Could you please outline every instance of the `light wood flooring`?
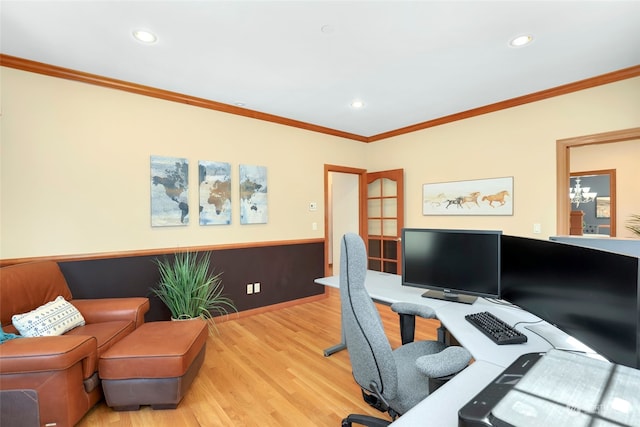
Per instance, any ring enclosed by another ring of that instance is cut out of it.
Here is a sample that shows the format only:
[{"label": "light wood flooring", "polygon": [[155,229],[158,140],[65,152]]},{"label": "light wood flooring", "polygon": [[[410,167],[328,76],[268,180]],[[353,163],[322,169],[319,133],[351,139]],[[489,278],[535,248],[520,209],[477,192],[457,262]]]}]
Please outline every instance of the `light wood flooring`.
[{"label": "light wood flooring", "polygon": [[[342,418],[351,412],[387,417],[364,403],[359,388],[353,379],[347,350],[325,357],[322,351],[340,340],[340,302],[337,290],[331,289],[328,298],[250,316],[234,318],[218,324],[219,335],[209,337],[204,364],[186,396],[175,410],[153,410],[149,407],[142,407],[139,411],[119,412],[113,411],[102,401],[80,421],[79,426],[152,426],[156,427],[195,426],[325,426],[338,427]],[[400,345],[398,318],[387,306],[377,305],[393,349]],[[434,339],[438,321],[417,319],[416,339]]]}]

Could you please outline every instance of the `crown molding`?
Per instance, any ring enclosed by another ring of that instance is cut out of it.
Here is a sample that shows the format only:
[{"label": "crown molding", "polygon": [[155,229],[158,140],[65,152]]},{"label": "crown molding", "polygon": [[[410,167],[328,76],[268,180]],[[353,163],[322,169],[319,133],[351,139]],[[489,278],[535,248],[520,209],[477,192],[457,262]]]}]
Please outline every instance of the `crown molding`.
[{"label": "crown molding", "polygon": [[369,137],[369,142],[376,141],[425,129],[473,117],[551,98],[615,82],[640,76],[640,65],[638,65],[598,76],[563,85],[545,90],[514,98],[477,108],[427,121]]},{"label": "crown molding", "polygon": [[435,119],[419,123],[369,137],[350,133],[270,114],[196,97],[79,71],[7,55],[0,53],[0,65],[7,67],[54,77],[86,83],[137,94],[241,116],[339,137],[366,143],[374,142],[473,117],[582,90],[640,76],[640,65],[635,66],[541,91]]},{"label": "crown molding", "polygon": [[0,54],[0,65],[7,67],[49,76],[86,83],[146,96],[236,115],[326,134],[367,143],[369,138],[363,136],[274,115],[205,99],[156,88],[70,69],[2,54]]}]

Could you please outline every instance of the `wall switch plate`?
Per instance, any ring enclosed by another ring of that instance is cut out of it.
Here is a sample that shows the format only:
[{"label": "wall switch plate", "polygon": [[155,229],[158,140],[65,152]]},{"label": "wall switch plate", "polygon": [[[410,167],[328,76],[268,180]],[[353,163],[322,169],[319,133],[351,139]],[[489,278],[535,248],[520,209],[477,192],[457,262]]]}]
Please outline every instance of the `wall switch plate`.
[{"label": "wall switch plate", "polygon": [[261,290],[261,283],[259,282],[255,282],[253,286],[254,290],[254,293],[259,293]]},{"label": "wall switch plate", "polygon": [[254,285],[252,284],[247,284],[246,290],[247,288],[247,294],[253,294],[254,292]]},{"label": "wall switch plate", "polygon": [[533,226],[533,233],[536,234],[540,234],[541,232],[541,224],[539,223],[534,223]]}]

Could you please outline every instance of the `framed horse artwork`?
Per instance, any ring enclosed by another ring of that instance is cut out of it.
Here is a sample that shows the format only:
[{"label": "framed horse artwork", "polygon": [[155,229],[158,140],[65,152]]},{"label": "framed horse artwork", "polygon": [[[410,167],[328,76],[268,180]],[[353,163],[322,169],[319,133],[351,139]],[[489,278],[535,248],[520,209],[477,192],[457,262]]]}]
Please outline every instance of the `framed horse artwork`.
[{"label": "framed horse artwork", "polygon": [[513,215],[513,177],[494,178],[423,184],[423,215]]}]

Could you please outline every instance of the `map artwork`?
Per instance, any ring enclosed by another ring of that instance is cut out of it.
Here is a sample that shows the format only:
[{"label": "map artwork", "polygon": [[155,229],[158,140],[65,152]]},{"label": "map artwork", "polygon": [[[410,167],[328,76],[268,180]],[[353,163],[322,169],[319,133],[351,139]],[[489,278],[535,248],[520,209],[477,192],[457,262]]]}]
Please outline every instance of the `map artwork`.
[{"label": "map artwork", "polygon": [[166,226],[187,225],[189,221],[188,190],[188,160],[183,158],[151,156],[151,226]]},{"label": "map artwork", "polygon": [[267,181],[267,168],[263,166],[244,165],[240,165],[240,224],[267,224],[268,212],[267,196],[268,192]]},{"label": "map artwork", "polygon": [[200,213],[199,220],[200,225],[226,225],[231,224],[232,207],[231,202],[231,164],[223,162],[199,161],[199,209]]}]

